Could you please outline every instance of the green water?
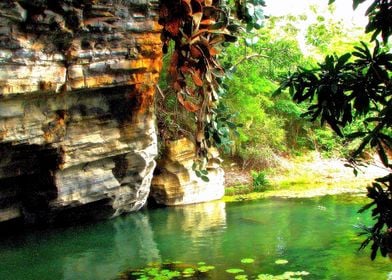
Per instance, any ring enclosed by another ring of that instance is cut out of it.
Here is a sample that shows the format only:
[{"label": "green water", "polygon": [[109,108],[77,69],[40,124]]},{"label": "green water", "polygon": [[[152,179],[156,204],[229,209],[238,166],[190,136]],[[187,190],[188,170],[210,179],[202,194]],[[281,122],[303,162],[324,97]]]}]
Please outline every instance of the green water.
[{"label": "green water", "polygon": [[[166,261],[180,261],[191,265],[202,261],[217,268],[210,274],[211,279],[235,279],[233,276],[224,271],[229,268],[243,268],[249,276],[261,273],[281,274],[287,271],[306,271],[310,273],[302,279],[388,279],[388,275],[392,268],[392,262],[379,256],[373,263],[368,256],[370,251],[356,252],[360,242],[352,225],[360,223],[369,223],[369,216],[356,213],[361,204],[353,199],[347,200],[340,197],[325,197],[316,199],[272,199],[252,202],[232,203],[215,202],[176,208],[168,208],[145,211],[91,225],[36,232],[0,240],[0,279],[73,279],[114,279],[119,272],[132,268],[143,267],[150,263],[158,263]],[[243,258],[252,258],[256,261],[251,264],[243,264],[239,261]],[[274,262],[278,259],[288,260],[286,265],[279,265]]]}]

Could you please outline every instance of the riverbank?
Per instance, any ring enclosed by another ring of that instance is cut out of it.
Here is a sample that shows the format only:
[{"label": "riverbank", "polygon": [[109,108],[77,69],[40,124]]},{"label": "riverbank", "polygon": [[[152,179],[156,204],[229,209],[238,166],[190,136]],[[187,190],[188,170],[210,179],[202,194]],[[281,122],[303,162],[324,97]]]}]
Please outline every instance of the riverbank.
[{"label": "riverbank", "polygon": [[289,160],[281,159],[280,167],[272,170],[265,171],[266,183],[264,190],[253,192],[251,171],[242,170],[235,164],[231,163],[226,169],[226,194],[232,194],[241,189],[237,194],[224,196],[224,201],[228,202],[242,200],[251,200],[272,197],[303,198],[310,197],[348,193],[362,196],[366,196],[366,187],[376,178],[387,174],[380,161],[376,159],[367,166],[361,167],[357,175],[354,174],[352,168],[345,166],[346,163],[344,159],[338,159],[322,158],[318,153],[311,153],[306,158],[302,157]]}]

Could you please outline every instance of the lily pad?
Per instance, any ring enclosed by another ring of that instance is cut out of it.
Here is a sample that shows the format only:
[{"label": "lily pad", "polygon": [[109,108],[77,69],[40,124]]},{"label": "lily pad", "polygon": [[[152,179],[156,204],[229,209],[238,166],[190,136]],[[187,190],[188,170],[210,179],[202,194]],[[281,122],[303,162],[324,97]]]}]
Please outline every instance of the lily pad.
[{"label": "lily pad", "polygon": [[162,271],[161,269],[160,276],[163,278],[173,279],[172,278],[181,276],[181,273],[179,271],[164,269]]},{"label": "lily pad", "polygon": [[266,274],[259,274],[256,279],[259,280],[272,280],[274,279],[274,275]]},{"label": "lily pad", "polygon": [[309,272],[305,271],[298,271],[294,272],[291,272],[291,275],[294,276],[306,276],[310,274]]},{"label": "lily pad", "polygon": [[241,275],[243,274],[235,276],[235,279],[238,280],[248,280],[248,276],[246,275]]},{"label": "lily pad", "polygon": [[282,277],[285,279],[291,279],[291,277],[295,276],[295,272],[289,271],[284,272],[281,276]]},{"label": "lily pad", "polygon": [[282,265],[289,263],[288,262],[288,260],[283,259],[279,259],[275,261],[275,264]]},{"label": "lily pad", "polygon": [[191,275],[195,274],[196,271],[192,268],[185,268],[182,273],[187,275]]},{"label": "lily pad", "polygon": [[208,266],[204,265],[199,267],[198,268],[199,271],[205,273],[203,272],[207,272],[216,268],[213,266]]},{"label": "lily pad", "polygon": [[228,269],[225,271],[231,274],[235,274],[244,272],[244,271],[243,269],[235,268],[230,268],[232,269]]},{"label": "lily pad", "polygon": [[250,258],[243,258],[245,259],[241,259],[241,263],[247,264],[254,263],[254,259]]}]

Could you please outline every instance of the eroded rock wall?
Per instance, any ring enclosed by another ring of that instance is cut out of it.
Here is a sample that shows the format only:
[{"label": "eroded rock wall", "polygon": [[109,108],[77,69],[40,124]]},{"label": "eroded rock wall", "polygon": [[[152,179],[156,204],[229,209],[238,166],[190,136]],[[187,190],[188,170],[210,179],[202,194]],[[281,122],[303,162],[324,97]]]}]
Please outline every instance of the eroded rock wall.
[{"label": "eroded rock wall", "polygon": [[192,168],[195,158],[195,147],[194,143],[186,138],[183,138],[178,140],[167,142],[165,146],[165,153],[158,162],[158,166],[154,177],[152,183],[150,196],[159,204],[171,206],[191,204],[216,200],[222,198],[224,194],[224,172],[220,165],[221,161],[218,151],[214,149],[210,149],[209,154],[209,161],[206,168],[208,172],[208,181],[205,181],[198,177]]},{"label": "eroded rock wall", "polygon": [[73,209],[95,204],[113,209],[114,214],[136,210],[143,206],[148,195],[157,152],[157,143],[153,107],[153,98],[161,64],[160,27],[157,22],[158,0],[6,0],[0,2],[0,222],[16,218],[22,218],[31,223],[46,221],[64,209]]}]

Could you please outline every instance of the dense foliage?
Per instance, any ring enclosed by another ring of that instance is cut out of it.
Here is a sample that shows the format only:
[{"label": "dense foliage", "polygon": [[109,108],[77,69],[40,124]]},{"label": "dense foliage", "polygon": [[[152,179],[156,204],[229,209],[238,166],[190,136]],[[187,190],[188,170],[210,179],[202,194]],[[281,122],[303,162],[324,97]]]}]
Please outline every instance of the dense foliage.
[{"label": "dense foliage", "polygon": [[[392,252],[392,167],[391,163],[392,135],[391,127],[392,123],[392,54],[387,44],[392,31],[392,0],[374,0],[367,11],[369,22],[365,31],[372,33],[373,49],[363,42],[357,45],[353,52],[340,55],[328,55],[317,67],[312,69],[300,68],[286,79],[279,90],[289,88],[294,100],[299,103],[306,102],[310,103],[305,116],[309,116],[313,120],[320,119],[322,124],[326,123],[339,135],[349,140],[359,139],[360,143],[350,155],[349,159],[353,167],[357,166],[361,153],[368,147],[376,151],[389,175],[377,179],[368,189],[368,197],[373,200],[370,204],[365,206],[361,211],[371,208],[375,223],[372,227],[363,227],[368,235],[361,248],[372,242],[372,248],[371,258],[375,259],[378,249],[384,257]],[[363,121],[363,126],[357,126],[355,131],[345,134],[343,129],[357,119]],[[354,9],[365,0],[354,0],[353,3]],[[382,38],[382,43],[378,39],[379,34]]]},{"label": "dense foliage", "polygon": [[211,103],[215,102],[218,98],[218,94],[219,84],[216,78],[224,76],[224,70],[216,60],[216,56],[219,51],[216,46],[224,42],[235,40],[229,29],[229,21],[227,12],[219,8],[211,1],[181,0],[183,1],[162,1],[160,11],[160,22],[164,27],[162,34],[163,48],[164,52],[167,52],[170,40],[174,41],[174,47],[168,71],[171,79],[171,87],[176,91],[178,100],[189,112],[196,112],[196,121],[197,131],[196,140],[199,150],[198,152],[200,156],[205,156],[205,149],[207,145],[204,133],[205,123],[209,123],[212,113],[212,108]]},{"label": "dense foliage", "polygon": [[[227,87],[226,93],[222,96],[222,100],[232,113],[235,122],[244,124],[237,129],[239,136],[233,138],[232,155],[240,160],[243,168],[258,168],[276,165],[277,155],[288,151],[289,147],[286,143],[288,138],[298,139],[299,134],[303,132],[302,121],[299,117],[301,111],[299,107],[292,102],[288,96],[281,96],[275,100],[272,96],[272,92],[276,89],[276,80],[280,73],[288,71],[293,65],[297,65],[304,59],[296,42],[288,39],[280,39],[274,40],[268,31],[271,27],[267,26],[256,33],[243,39],[226,49],[225,55],[222,59],[232,75],[226,78],[225,83]],[[286,129],[290,124],[299,127],[286,134]],[[294,146],[298,143],[290,143]]]},{"label": "dense foliage", "polygon": [[[233,137],[232,155],[241,162],[243,168],[260,169],[281,164],[281,156],[298,155],[309,149],[314,149],[327,156],[338,156],[345,155],[350,147],[332,133],[331,129],[307,122],[300,116],[306,109],[305,104],[295,104],[287,92],[274,96],[273,93],[278,87],[279,78],[285,73],[294,71],[298,66],[309,67],[316,65],[314,57],[326,53],[321,46],[328,45],[330,49],[339,53],[353,49],[353,44],[348,42],[354,39],[358,31],[352,27],[338,26],[341,21],[333,18],[333,11],[323,10],[323,20],[318,14],[321,8],[315,7],[308,14],[292,15],[268,18],[261,29],[243,34],[238,41],[225,49],[225,54],[220,58],[228,72],[225,81],[226,91],[221,100],[232,113],[234,122],[244,124],[237,129],[239,137]],[[306,37],[302,43],[297,38],[304,34],[312,34],[314,24],[321,25],[325,35],[319,39],[320,46],[306,44]],[[355,123],[345,129],[350,132]],[[340,37],[341,33],[345,34],[344,43]],[[303,30],[296,28],[300,26]]]}]

